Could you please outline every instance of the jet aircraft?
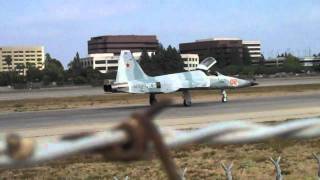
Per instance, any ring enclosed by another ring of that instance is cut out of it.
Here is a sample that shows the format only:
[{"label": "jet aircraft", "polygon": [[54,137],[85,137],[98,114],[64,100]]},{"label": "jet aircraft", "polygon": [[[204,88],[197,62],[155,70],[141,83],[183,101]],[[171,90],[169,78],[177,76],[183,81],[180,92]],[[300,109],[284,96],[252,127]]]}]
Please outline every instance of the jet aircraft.
[{"label": "jet aircraft", "polygon": [[227,96],[226,89],[230,89],[246,87],[257,85],[256,81],[250,80],[246,80],[224,75],[215,71],[210,74],[210,69],[217,61],[211,57],[204,59],[198,66],[196,70],[192,71],[163,75],[153,77],[146,75],[138,63],[133,57],[129,50],[122,50],[119,58],[117,75],[115,81],[109,84],[104,84],[104,92],[123,92],[139,94],[149,94],[149,103],[151,105],[157,102],[156,95],[164,93],[171,93],[179,91],[182,91],[183,103],[184,106],[191,106],[192,100],[190,90],[203,89],[217,89],[221,90],[221,102],[227,102]]}]

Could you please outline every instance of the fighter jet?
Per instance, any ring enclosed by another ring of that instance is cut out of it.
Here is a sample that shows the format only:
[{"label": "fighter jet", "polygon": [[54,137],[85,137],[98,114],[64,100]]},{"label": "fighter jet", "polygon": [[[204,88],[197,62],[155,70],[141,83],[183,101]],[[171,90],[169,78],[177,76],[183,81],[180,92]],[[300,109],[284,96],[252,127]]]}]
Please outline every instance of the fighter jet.
[{"label": "fighter jet", "polygon": [[151,105],[157,102],[156,95],[164,93],[171,93],[179,91],[182,92],[183,102],[183,106],[191,106],[192,100],[190,90],[198,90],[217,89],[221,90],[221,102],[227,102],[228,100],[226,89],[230,89],[246,87],[257,85],[257,83],[252,80],[246,80],[223,75],[216,71],[210,73],[210,68],[218,62],[214,58],[210,57],[203,60],[194,71],[183,72],[152,77],[145,74],[137,61],[133,57],[129,50],[121,50],[120,57],[118,63],[118,69],[116,79],[114,82],[104,85],[104,92],[122,92],[140,94],[149,94],[149,103]]}]

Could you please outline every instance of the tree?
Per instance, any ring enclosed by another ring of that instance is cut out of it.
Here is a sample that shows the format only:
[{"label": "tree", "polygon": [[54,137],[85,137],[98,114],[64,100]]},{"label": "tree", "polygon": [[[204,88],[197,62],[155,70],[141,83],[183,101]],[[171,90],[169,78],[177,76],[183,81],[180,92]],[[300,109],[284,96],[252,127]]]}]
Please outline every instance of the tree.
[{"label": "tree", "polygon": [[286,72],[301,72],[302,68],[302,66],[301,66],[299,58],[296,57],[289,53],[290,54],[285,54],[288,55],[284,57],[286,57],[283,63],[283,70]]},{"label": "tree", "polygon": [[21,75],[17,72],[13,71],[8,71],[10,72],[0,72],[0,86],[4,86],[13,85],[21,83],[25,83],[25,79],[23,75]]},{"label": "tree", "polygon": [[32,66],[28,68],[27,71],[26,76],[26,80],[29,82],[41,82],[43,78],[43,73],[44,75],[43,71],[42,71],[35,67]]},{"label": "tree", "polygon": [[18,63],[15,68],[18,73],[21,73],[21,71],[24,75],[24,71],[26,67],[25,66],[23,63]]},{"label": "tree", "polygon": [[169,62],[168,63],[168,68],[169,66],[167,73],[172,73],[183,72],[184,70],[184,63],[183,59],[182,59],[180,54],[175,47],[168,46],[167,51],[167,57]]},{"label": "tree", "polygon": [[45,67],[43,71],[43,80],[44,84],[48,84],[52,82],[62,83],[64,79],[64,69],[62,65],[59,60],[52,58],[51,57],[47,52],[45,62]]},{"label": "tree", "polygon": [[80,59],[79,53],[77,52],[75,57],[73,59],[68,65],[68,66],[72,73],[74,77],[79,76],[81,74],[82,68],[81,64]]},{"label": "tree", "polygon": [[140,56],[140,62],[144,61],[145,62],[149,62],[150,61],[150,57],[147,52],[145,48],[142,50],[141,58]]},{"label": "tree", "polygon": [[60,61],[54,58],[51,58],[51,55],[48,53],[46,53],[45,58],[45,66],[49,64],[55,64],[58,68],[63,69],[64,69],[64,68]]},{"label": "tree", "polygon": [[152,73],[153,60],[152,62],[151,59],[148,54],[146,50],[147,49],[143,49],[139,62],[140,65],[145,72],[147,74],[151,75]]},{"label": "tree", "polygon": [[166,49],[161,45],[160,45],[155,54],[151,56],[150,60],[146,52],[142,52],[142,55],[140,61],[140,66],[141,64],[143,70],[149,75],[153,76],[167,74],[180,72],[184,71],[184,63],[178,51],[174,48],[170,46]]},{"label": "tree", "polygon": [[265,58],[263,54],[261,54],[261,57],[259,61],[259,65],[264,65],[265,63]]},{"label": "tree", "polygon": [[10,55],[9,55],[5,56],[4,62],[5,61],[6,62],[8,70],[12,69],[11,65],[12,67],[12,59]]}]

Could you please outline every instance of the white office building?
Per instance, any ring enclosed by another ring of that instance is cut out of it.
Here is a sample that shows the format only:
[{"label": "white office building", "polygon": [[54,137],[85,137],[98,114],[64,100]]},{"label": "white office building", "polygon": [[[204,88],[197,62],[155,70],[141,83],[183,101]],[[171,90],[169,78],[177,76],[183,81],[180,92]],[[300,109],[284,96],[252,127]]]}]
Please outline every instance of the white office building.
[{"label": "white office building", "polygon": [[184,61],[184,69],[187,71],[191,71],[196,69],[199,63],[199,58],[198,54],[181,54],[181,56]]},{"label": "white office building", "polygon": [[[84,68],[91,67],[94,69],[98,70],[102,73],[106,73],[112,71],[116,71],[118,67],[118,65],[119,55],[115,55],[114,53],[99,53],[97,54],[89,54],[88,57],[82,58],[80,59],[82,67]],[[142,53],[140,52],[134,52],[132,54],[135,59],[140,59]],[[147,52],[150,57],[155,52]]]},{"label": "white office building", "polygon": [[300,62],[302,66],[307,67],[319,66],[320,64],[320,57],[318,56],[307,56],[305,57],[300,59]]},{"label": "white office building", "polygon": [[254,63],[258,63],[261,59],[262,58],[261,51],[261,45],[260,41],[242,41],[243,47],[244,47],[244,51],[248,51],[247,52],[253,64]]}]

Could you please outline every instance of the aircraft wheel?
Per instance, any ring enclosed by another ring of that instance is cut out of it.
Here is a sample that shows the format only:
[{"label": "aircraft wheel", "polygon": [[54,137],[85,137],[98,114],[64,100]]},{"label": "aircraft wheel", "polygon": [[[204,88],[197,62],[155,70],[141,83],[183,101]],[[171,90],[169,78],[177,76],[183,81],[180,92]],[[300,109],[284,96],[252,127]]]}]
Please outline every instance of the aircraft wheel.
[{"label": "aircraft wheel", "polygon": [[184,100],[183,103],[184,106],[187,107],[191,106],[192,102],[190,101]]},{"label": "aircraft wheel", "polygon": [[228,99],[227,95],[226,90],[221,90],[222,97],[221,102],[223,102],[224,103],[228,101]]},{"label": "aircraft wheel", "polygon": [[158,102],[157,101],[155,94],[150,94],[149,102],[151,106],[152,105]]},{"label": "aircraft wheel", "polygon": [[228,101],[226,97],[222,97],[222,101],[221,99],[222,103],[226,103]]}]

